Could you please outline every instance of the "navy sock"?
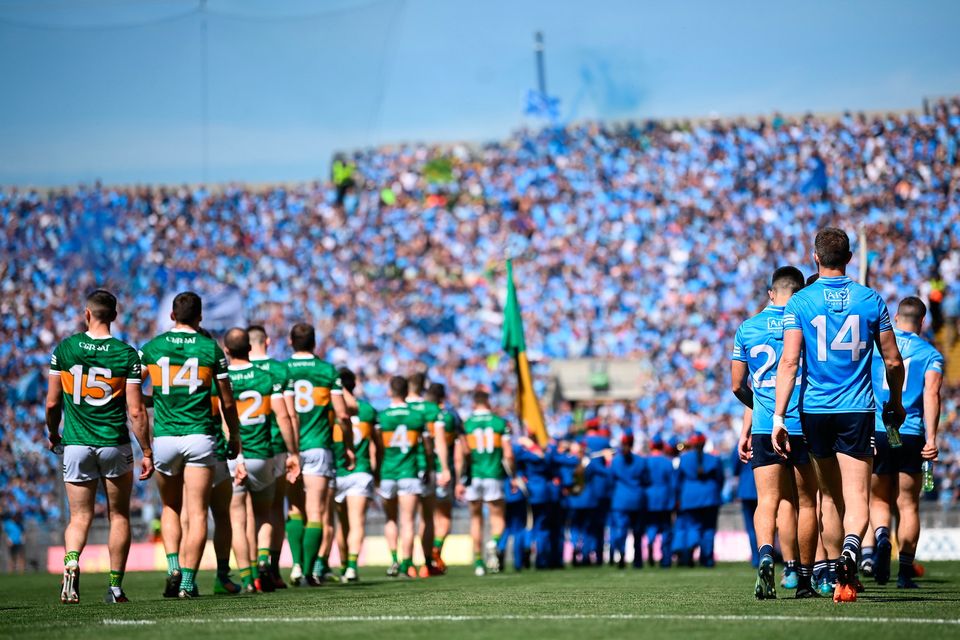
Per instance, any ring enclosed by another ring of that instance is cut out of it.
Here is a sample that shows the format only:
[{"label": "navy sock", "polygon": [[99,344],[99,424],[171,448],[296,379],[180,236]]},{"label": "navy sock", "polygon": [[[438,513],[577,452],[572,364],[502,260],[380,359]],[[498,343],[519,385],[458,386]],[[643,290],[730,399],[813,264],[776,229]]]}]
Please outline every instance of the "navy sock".
[{"label": "navy sock", "polygon": [[913,569],[913,565],[915,557],[915,554],[900,552],[898,559],[899,563],[898,574],[900,576],[912,578],[914,574]]},{"label": "navy sock", "polygon": [[842,553],[855,561],[859,557],[861,541],[860,536],[853,534],[849,534],[844,537]]},{"label": "navy sock", "polygon": [[838,582],[837,573],[837,567],[839,562],[839,558],[834,560],[828,560],[829,567],[827,575],[827,578],[830,583],[834,583]]},{"label": "navy sock", "polygon": [[829,572],[829,562],[825,560],[815,562],[812,569],[812,574],[815,581],[818,582],[827,577]]},{"label": "navy sock", "polygon": [[766,544],[759,547],[759,555],[761,558],[766,555],[773,556],[774,549],[772,545]]},{"label": "navy sock", "polygon": [[890,544],[890,535],[889,528],[885,526],[881,526],[876,528],[875,532],[876,544],[879,545],[883,543]]},{"label": "navy sock", "polygon": [[874,547],[861,547],[861,556],[862,560],[872,560],[874,553]]},{"label": "navy sock", "polygon": [[797,572],[798,562],[796,561],[785,561],[784,564],[785,569],[790,572]]}]

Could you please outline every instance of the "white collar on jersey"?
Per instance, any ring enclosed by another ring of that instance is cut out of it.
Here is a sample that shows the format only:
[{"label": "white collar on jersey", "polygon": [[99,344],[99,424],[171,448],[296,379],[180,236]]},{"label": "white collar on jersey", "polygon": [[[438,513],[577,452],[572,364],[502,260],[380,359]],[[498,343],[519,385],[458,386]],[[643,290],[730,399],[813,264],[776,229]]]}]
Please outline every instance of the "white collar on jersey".
[{"label": "white collar on jersey", "polygon": [[490,410],[486,409],[477,409],[473,411],[474,416],[475,415],[485,415],[493,413]]},{"label": "white collar on jersey", "polygon": [[85,335],[91,339],[98,340],[103,340],[105,339],[112,338],[112,335],[108,333],[107,335],[103,336],[96,336],[92,335],[89,331],[85,331]]},{"label": "white collar on jersey", "polygon": [[422,402],[425,400],[421,397],[417,396],[410,395],[412,396],[408,396],[405,400],[406,403],[415,402]]},{"label": "white collar on jersey", "polygon": [[180,333],[197,333],[196,329],[184,327],[174,327],[169,331]]},{"label": "white collar on jersey", "polygon": [[249,362],[243,365],[234,365],[232,364],[228,365],[228,370],[235,371],[240,371],[252,368],[253,364]]},{"label": "white collar on jersey", "polygon": [[249,356],[249,360],[252,362],[267,360],[269,359],[269,356],[263,355],[265,356],[251,356],[253,355]]},{"label": "white collar on jersey", "polygon": [[295,353],[291,355],[291,359],[312,359],[316,357],[314,354],[304,354],[306,353],[300,354]]}]

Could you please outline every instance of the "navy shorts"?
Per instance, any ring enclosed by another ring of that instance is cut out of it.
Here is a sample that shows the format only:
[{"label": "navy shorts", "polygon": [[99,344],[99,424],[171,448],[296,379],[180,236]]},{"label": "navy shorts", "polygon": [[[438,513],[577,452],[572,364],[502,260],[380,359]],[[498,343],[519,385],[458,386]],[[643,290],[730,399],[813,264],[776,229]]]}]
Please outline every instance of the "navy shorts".
[{"label": "navy shorts", "polygon": [[789,435],[790,451],[787,459],[782,458],[773,450],[771,434],[754,434],[752,438],[752,449],[751,468],[756,468],[776,464],[789,464],[796,466],[810,463],[810,454],[804,435]]},{"label": "navy shorts", "polygon": [[876,420],[874,412],[819,414],[801,413],[801,425],[812,455],[818,458],[828,458],[840,453],[862,459],[872,458],[874,454],[874,435],[876,427]]},{"label": "navy shorts", "polygon": [[876,436],[876,452],[873,471],[875,475],[890,475],[898,473],[915,474],[921,474],[923,461],[921,453],[925,443],[925,437],[920,435],[901,435],[902,446],[898,448],[890,448],[886,431],[877,431]]}]

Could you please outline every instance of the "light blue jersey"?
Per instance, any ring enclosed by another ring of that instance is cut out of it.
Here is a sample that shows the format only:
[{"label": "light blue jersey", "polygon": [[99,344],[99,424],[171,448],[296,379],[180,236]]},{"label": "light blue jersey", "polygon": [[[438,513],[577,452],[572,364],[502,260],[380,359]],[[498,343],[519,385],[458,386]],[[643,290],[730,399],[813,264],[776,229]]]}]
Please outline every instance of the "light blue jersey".
[{"label": "light blue jersey", "polygon": [[[776,372],[783,349],[783,327],[784,307],[780,306],[770,305],[758,314],[742,323],[736,332],[731,359],[747,363],[754,397],[752,420],[752,435],[768,435],[772,433],[772,421],[775,405]],[[798,371],[797,383],[790,401],[785,421],[789,433],[793,435],[802,435],[799,414],[800,382],[801,372]]]},{"label": "light blue jersey", "polygon": [[[902,435],[924,435],[925,431],[923,421],[924,410],[923,403],[923,393],[925,385],[925,376],[928,371],[943,372],[944,361],[942,355],[929,343],[914,333],[895,329],[895,334],[904,365],[905,375],[903,390],[902,403],[906,411],[906,419],[900,429]],[[873,370],[873,387],[877,402],[876,415],[876,431],[885,431],[882,419],[882,406],[889,398],[889,388],[886,377],[886,369],[878,350],[874,355]]]},{"label": "light blue jersey", "polygon": [[802,330],[804,340],[803,359],[805,368],[801,393],[801,412],[820,414],[875,412],[871,367],[875,346],[881,333],[893,330],[888,311],[882,298],[873,290],[854,282],[848,276],[822,277],[792,296],[785,309],[784,330]]}]

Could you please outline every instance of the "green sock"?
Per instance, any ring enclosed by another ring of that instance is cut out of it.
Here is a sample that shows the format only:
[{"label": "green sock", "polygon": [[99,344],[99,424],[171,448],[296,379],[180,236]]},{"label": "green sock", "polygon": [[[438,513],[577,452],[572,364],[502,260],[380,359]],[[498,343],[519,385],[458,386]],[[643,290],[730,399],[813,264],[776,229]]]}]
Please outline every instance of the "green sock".
[{"label": "green sock", "polygon": [[358,554],[349,554],[348,557],[347,567],[357,569],[358,565]]},{"label": "green sock", "polygon": [[398,553],[396,549],[390,551],[393,563],[396,564],[398,563]]},{"label": "green sock", "polygon": [[79,564],[80,551],[66,551],[64,558],[64,564],[65,566],[72,563]]},{"label": "green sock", "polygon": [[482,559],[478,556],[475,555],[474,566],[477,567],[484,567],[484,563]]},{"label": "green sock", "polygon": [[222,580],[220,581],[224,581],[228,578],[230,571],[229,557],[225,558],[217,558],[217,577]]},{"label": "green sock", "polygon": [[251,573],[254,580],[255,580],[259,577],[259,573],[258,568],[256,563],[252,563],[250,566]]},{"label": "green sock", "polygon": [[412,559],[404,559],[400,565],[400,573],[404,575],[412,565]]},{"label": "green sock", "polygon": [[257,563],[260,564],[269,565],[271,553],[269,549],[264,548],[260,548],[258,551]]},{"label": "green sock", "polygon": [[282,550],[280,549],[270,549],[269,551],[270,557],[269,562],[272,575],[280,576],[280,558]]},{"label": "green sock", "polygon": [[118,571],[110,570],[109,586],[112,587],[121,588],[124,575],[124,571]]},{"label": "green sock", "polygon": [[252,572],[250,567],[247,567],[239,569],[238,573],[245,589],[253,584],[253,579]]},{"label": "green sock", "polygon": [[187,568],[183,568],[180,589],[189,593],[193,591],[194,586],[195,570]]},{"label": "green sock", "polygon": [[178,553],[171,553],[166,555],[167,562],[168,566],[168,575],[173,573],[173,572],[181,569],[179,561],[179,557]]},{"label": "green sock", "polygon": [[292,555],[294,564],[302,564],[304,537],[304,523],[302,517],[297,514],[291,514],[286,521],[285,530]]},{"label": "green sock", "polygon": [[312,570],[319,553],[319,549],[322,541],[323,529],[321,522],[308,522],[304,531],[303,541],[303,562],[302,567],[305,572]]},{"label": "green sock", "polygon": [[445,537],[436,537],[433,544],[434,548],[439,550],[442,549],[444,543]]}]

